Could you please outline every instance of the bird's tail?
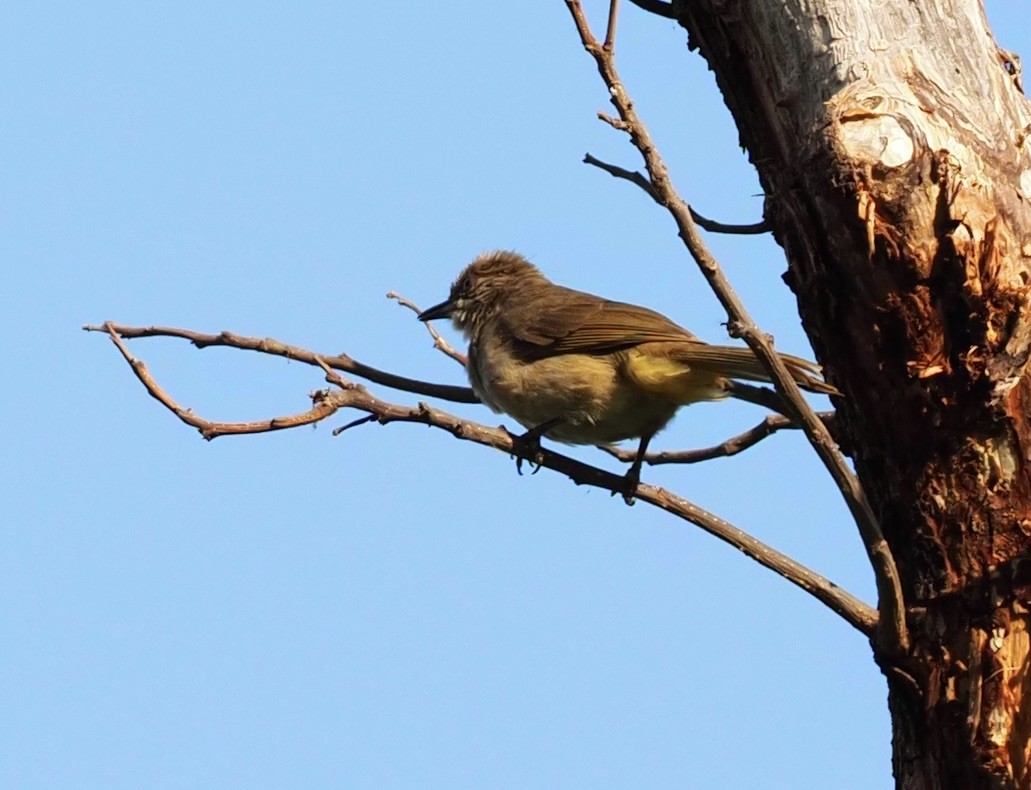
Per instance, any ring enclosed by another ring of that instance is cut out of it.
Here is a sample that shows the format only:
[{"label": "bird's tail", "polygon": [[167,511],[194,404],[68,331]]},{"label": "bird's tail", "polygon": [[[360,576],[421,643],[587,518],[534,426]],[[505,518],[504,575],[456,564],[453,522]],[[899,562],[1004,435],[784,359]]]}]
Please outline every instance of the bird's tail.
[{"label": "bird's tail", "polygon": [[[742,347],[721,346],[693,342],[687,343],[654,344],[649,347],[636,349],[627,356],[622,372],[647,392],[682,405],[731,397],[757,402],[755,391],[775,398],[780,402],[779,396],[771,391],[742,384],[739,380],[770,382],[770,376],[750,349]],[[797,357],[781,354],[780,358],[800,387],[814,393],[837,394],[837,390],[823,380],[816,364]],[[783,412],[783,407],[769,406]]]},{"label": "bird's tail", "polygon": [[[675,350],[670,356],[684,362],[694,370],[705,370],[727,378],[764,382],[770,382],[771,378],[759,360],[749,348],[701,344]],[[837,389],[823,380],[821,369],[816,363],[789,354],[778,354],[795,381],[801,388],[811,392],[825,394],[839,394]]]}]

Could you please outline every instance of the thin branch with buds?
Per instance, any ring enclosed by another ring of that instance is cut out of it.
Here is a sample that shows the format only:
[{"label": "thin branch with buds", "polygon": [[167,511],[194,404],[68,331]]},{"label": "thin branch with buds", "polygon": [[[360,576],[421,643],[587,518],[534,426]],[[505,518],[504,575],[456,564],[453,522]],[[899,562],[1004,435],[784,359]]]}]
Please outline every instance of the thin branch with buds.
[{"label": "thin branch with buds", "polygon": [[[601,45],[592,32],[579,0],[565,0],[583,45],[593,58],[618,114],[618,119],[599,112],[600,119],[617,129],[626,132],[644,160],[649,182],[657,200],[669,211],[677,226],[679,234],[729,317],[728,328],[732,336],[743,339],[763,364],[788,407],[788,415],[800,426],[841,492],[857,525],[875,575],[881,614],[877,643],[878,649],[890,655],[902,655],[908,647],[908,634],[900,579],[892,554],[858,480],[837,448],[832,437],[806,400],[767,336],[760,331],[701,237],[688,205],[672,186],[667,168],[647,128],[638,115],[616,69],[613,50]],[[610,9],[610,28],[613,23]]]},{"label": "thin branch with buds", "polygon": [[345,354],[329,355],[318,355],[306,349],[286,344],[272,338],[257,338],[238,335],[226,331],[216,334],[201,333],[191,330],[164,326],[132,327],[106,321],[103,325],[86,325],[82,327],[86,331],[114,332],[126,339],[164,336],[184,339],[201,349],[217,346],[231,347],[279,356],[313,365],[317,365],[316,358],[322,359],[332,368],[359,376],[370,381],[395,389],[459,403],[475,404],[480,402],[471,388],[431,383],[399,376],[359,362]]},{"label": "thin branch with buds", "polygon": [[[461,403],[479,402],[471,388],[437,384],[403,377],[361,363],[345,354],[323,355],[269,338],[253,338],[226,332],[208,334],[171,327],[129,327],[109,322],[83,329],[106,332],[148,392],[181,420],[209,440],[219,436],[267,432],[319,422],[347,407],[364,414],[335,430],[334,435],[371,423],[414,422],[445,430],[458,438],[491,447],[569,476],[574,482],[625,495],[625,478],[535,445],[529,445],[503,428],[493,429],[421,404],[415,407],[386,402],[372,395],[365,387],[342,378],[340,371],[392,388]],[[701,221],[671,188],[664,166],[616,75],[612,58],[617,29],[618,0],[611,0],[605,45],[593,39],[577,0],[567,0],[586,48],[594,55],[620,117],[599,116],[613,127],[627,132],[644,155],[648,176],[633,174],[595,160],[591,163],[619,177],[634,181],[673,213],[682,236],[729,313],[732,332],[744,338],[775,379],[778,391],[740,384],[734,395],[783,412],[786,416],[769,415],[764,422],[714,448],[650,457],[652,463],[685,463],[738,453],[785,427],[801,426],[818,451],[834,445],[821,420],[808,406],[765,336],[759,333],[698,236],[695,221]],[[155,380],[144,363],[130,354],[125,339],[162,336],[183,338],[198,348],[227,346],[295,360],[320,368],[333,388],[312,392],[310,410],[254,422],[230,423],[210,421],[181,406]],[[880,646],[905,645],[904,621],[899,632],[894,604],[901,606],[901,596],[893,598],[881,583],[895,568],[875,562],[882,615],[823,577],[716,516],[661,488],[639,483],[633,496],[706,530],[810,593],[869,638],[882,632],[895,636],[895,643],[878,636]],[[429,327],[437,348],[463,365],[466,358]],[[416,305],[395,294],[389,294],[402,305],[418,313]],[[866,539],[861,513],[855,515]],[[849,488],[839,482],[848,499]]]},{"label": "thin branch with buds", "polygon": [[[366,387],[343,378],[328,358],[269,339],[255,346],[252,339],[226,333],[216,336],[169,328],[130,328],[107,322],[100,326],[86,326],[87,331],[105,331],[147,391],[170,411],[209,440],[220,436],[266,432],[320,422],[345,407],[366,413],[334,431],[334,435],[373,422],[385,425],[396,422],[418,423],[447,431],[457,438],[493,448],[570,477],[576,483],[624,494],[625,478],[541,447],[528,448],[504,428],[492,428],[452,415],[422,403],[414,407],[386,402],[372,395]],[[311,393],[312,408],[304,413],[245,423],[224,423],[207,420],[174,400],[150,374],[145,364],[129,352],[124,337],[176,336],[191,340],[199,348],[218,344],[283,356],[282,349],[291,348],[290,358],[321,368],[331,388]],[[711,533],[807,592],[869,638],[879,622],[876,610],[822,576],[715,515],[662,488],[640,483],[635,493],[636,498],[668,512]]]}]

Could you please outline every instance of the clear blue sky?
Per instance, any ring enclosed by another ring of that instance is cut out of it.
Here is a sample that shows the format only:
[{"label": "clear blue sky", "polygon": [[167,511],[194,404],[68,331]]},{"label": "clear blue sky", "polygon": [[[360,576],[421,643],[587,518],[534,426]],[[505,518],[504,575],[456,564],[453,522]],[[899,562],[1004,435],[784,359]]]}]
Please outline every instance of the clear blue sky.
[{"label": "clear blue sky", "polygon": [[[709,340],[723,340],[722,314],[678,242],[668,218],[633,188],[579,163],[585,151],[636,168],[639,160],[622,137],[593,119],[607,98],[561,2],[462,3],[16,3],[6,9],[0,31],[2,130],[0,251],[5,262],[3,326],[7,342],[0,486],[5,516],[0,527],[0,783],[9,788],[331,787],[336,788],[576,787],[873,788],[890,786],[890,735],[883,682],[861,637],[807,596],[712,538],[643,504],[633,507],[548,472],[518,478],[508,457],[418,426],[366,426],[333,439],[347,415],[318,428],[206,443],[147,396],[106,339],[77,327],[107,319],[267,336],[434,380],[462,383],[463,372],[433,349],[421,325],[383,295],[394,288],[425,306],[442,299],[455,273],[483,248],[519,248],[558,281],[659,308]],[[710,75],[674,24],[624,8],[619,43],[624,78],[667,156],[679,187],[700,211],[727,221],[757,221],[762,200]],[[702,503],[871,601],[872,584],[853,525],[799,436],[780,435],[738,458],[689,468],[646,469],[644,477]],[[131,345],[182,403],[213,419],[253,419],[304,410],[321,374],[281,360],[154,339]],[[714,237],[711,243],[743,297],[783,350],[809,353],[781,275],[784,259],[769,239]],[[690,408],[657,443],[666,449],[702,446],[746,428],[762,416],[753,407],[719,404]],[[1016,3],[992,3],[1000,43],[1027,55],[1031,42]],[[494,425],[501,418],[471,406],[459,412]],[[617,470],[615,461],[587,448],[578,455]],[[379,395],[412,404],[417,397],[375,388]],[[588,3],[597,22],[607,3]]]}]

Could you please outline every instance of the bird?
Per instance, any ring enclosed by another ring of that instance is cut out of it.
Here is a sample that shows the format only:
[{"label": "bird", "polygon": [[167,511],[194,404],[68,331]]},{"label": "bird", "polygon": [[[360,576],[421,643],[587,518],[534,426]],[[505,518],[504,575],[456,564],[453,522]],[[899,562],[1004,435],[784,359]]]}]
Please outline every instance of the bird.
[{"label": "bird", "polygon": [[[737,397],[755,401],[748,389],[736,385],[736,380],[769,382],[770,376],[749,348],[706,343],[664,315],[643,306],[608,299],[553,283],[522,254],[501,250],[482,253],[464,268],[452,285],[447,299],[418,314],[422,322],[448,318],[468,342],[467,375],[477,397],[493,411],[511,416],[528,430],[516,438],[538,451],[541,437],[573,445],[606,445],[629,439],[639,439],[637,452],[624,480],[624,497],[630,502],[639,482],[644,455],[652,438],[670,422],[680,407],[697,402]],[[838,390],[823,380],[819,365],[793,355],[779,355],[798,386],[815,393],[836,394]]]}]

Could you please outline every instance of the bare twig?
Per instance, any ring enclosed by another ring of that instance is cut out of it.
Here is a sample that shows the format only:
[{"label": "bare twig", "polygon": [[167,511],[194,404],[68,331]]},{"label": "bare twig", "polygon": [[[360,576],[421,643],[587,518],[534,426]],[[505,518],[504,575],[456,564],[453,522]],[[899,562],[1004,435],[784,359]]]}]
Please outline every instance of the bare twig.
[{"label": "bare twig", "polygon": [[[449,344],[447,340],[443,338],[431,322],[424,322],[424,325],[434,341],[434,347],[449,357],[465,367],[467,363],[467,357]],[[387,298],[395,300],[401,305],[415,312],[418,316],[422,310],[409,300],[396,292],[392,291],[386,294]]]},{"label": "bare twig", "polygon": [[[772,414],[766,416],[762,421],[750,429],[727,439],[720,443],[709,447],[689,450],[652,452],[645,455],[644,461],[650,465],[673,464],[691,464],[735,455],[751,447],[775,433],[785,429],[797,429],[798,426],[785,416]],[[603,450],[621,461],[632,462],[636,456],[636,451],[611,445],[598,445]],[[834,420],[835,412],[822,412],[818,415],[826,421]]]},{"label": "bare twig", "polygon": [[760,406],[785,416],[791,418],[791,410],[780,393],[768,387],[732,380],[726,384],[728,393],[734,398]]},{"label": "bare twig", "polygon": [[668,209],[677,225],[679,234],[729,316],[730,335],[743,339],[763,364],[789,407],[789,416],[798,423],[840,490],[856,522],[875,575],[881,614],[876,646],[888,655],[902,655],[909,646],[901,584],[895,562],[875,516],[858,481],[823,424],[809,405],[767,336],[760,331],[700,236],[689,207],[672,186],[667,169],[647,128],[639,117],[615,67],[613,54],[600,45],[590,29],[579,0],[566,0],[583,45],[593,58],[619,116],[618,120],[599,114],[612,127],[625,130],[643,157],[649,180],[660,202]]},{"label": "bare twig", "polygon": [[775,550],[721,518],[662,488],[641,484],[638,488],[636,497],[692,523],[738,549],[758,562],[809,593],[870,638],[876,632],[879,620],[877,611],[840,588],[832,582],[789,557]]},{"label": "bare twig", "polygon": [[[653,505],[697,526],[733,546],[818,599],[867,636],[873,634],[878,618],[875,610],[821,575],[765,544],[723,519],[664,489],[646,484],[638,484],[635,498]],[[446,430],[457,438],[493,447],[511,455],[519,455],[522,449],[513,435],[503,428],[494,429],[453,416],[422,403],[414,408],[385,403],[372,396],[363,388],[343,389],[339,394],[348,407],[369,411],[382,424],[393,422],[415,422]],[[566,475],[575,483],[604,489],[613,493],[624,494],[624,478],[541,447],[532,457],[522,456],[528,461]],[[335,374],[330,373],[326,379],[338,384]],[[334,403],[338,393],[333,392],[326,397]]]},{"label": "bare twig", "polygon": [[610,0],[608,19],[604,46],[606,50],[611,52],[614,48],[616,31],[618,20],[619,0]]},{"label": "bare twig", "polygon": [[650,197],[659,203],[659,197],[651,183],[646,176],[639,171],[632,171],[599,159],[588,152],[584,156],[583,162],[600,169],[616,178],[627,180],[640,188]]},{"label": "bare twig", "polygon": [[749,224],[729,224],[706,218],[695,210],[690,208],[692,218],[698,226],[710,232],[731,235],[760,235],[770,232],[771,228],[770,224],[764,220]]},{"label": "bare twig", "polygon": [[[377,420],[376,416],[372,414],[368,414],[333,430],[332,432],[333,436],[337,436],[351,429]],[[328,366],[326,369],[329,370]]]},{"label": "bare twig", "polygon": [[[877,612],[830,581],[715,515],[661,488],[640,483],[635,493],[636,498],[663,509],[701,528],[733,546],[814,596],[867,636],[872,634],[877,621]],[[422,403],[414,408],[387,403],[374,397],[364,387],[355,387],[324,365],[327,381],[341,387],[340,392],[329,392],[325,397],[328,402],[366,411],[380,423],[415,422],[446,430],[457,438],[493,447],[511,455],[519,455],[523,449],[513,435],[503,427],[494,429],[446,413]],[[623,493],[624,478],[544,448],[535,449],[533,458],[522,456],[527,460],[566,475],[577,484],[601,488],[614,493]]]},{"label": "bare twig", "polygon": [[[413,407],[390,403],[376,398],[364,386],[348,381],[337,373],[329,360],[305,349],[292,349],[291,359],[309,360],[324,371],[326,378],[337,389],[312,392],[313,409],[302,414],[247,423],[220,423],[207,420],[180,406],[152,377],[144,364],[128,351],[117,324],[108,322],[91,330],[106,332],[147,391],[182,421],[195,428],[206,438],[229,434],[266,432],[320,421],[344,408],[358,409],[366,414],[336,430],[335,434],[368,423],[410,422],[423,424],[447,431],[458,438],[494,448],[567,475],[576,483],[624,494],[625,478],[546,449],[534,449],[532,458],[525,455],[527,449],[504,428],[491,428],[447,413],[423,404]],[[635,492],[636,498],[663,509],[728,543],[793,583],[826,605],[864,635],[870,636],[876,628],[878,615],[874,609],[827,579],[709,512],[661,488],[640,483]],[[170,331],[133,330],[136,337],[164,336],[197,337],[202,341],[198,346],[219,344],[209,340],[214,337],[180,330]],[[224,342],[222,344],[282,356],[282,351],[275,343],[264,347]]]},{"label": "bare twig", "polygon": [[[772,227],[765,220],[750,224],[728,224],[709,219],[699,213],[689,206],[692,218],[698,226],[709,232],[733,235],[756,235],[768,233]],[[653,186],[646,176],[638,171],[632,171],[606,162],[595,157],[587,152],[582,162],[598,168],[617,178],[629,181],[643,190],[654,200],[661,205],[661,201]]]},{"label": "bare twig", "polygon": [[82,326],[85,331],[114,332],[126,339],[164,336],[186,339],[201,349],[213,346],[222,346],[254,351],[284,357],[318,367],[317,359],[321,358],[332,368],[353,374],[391,388],[460,403],[480,403],[471,388],[438,384],[411,379],[383,371],[361,363],[344,354],[332,355],[318,355],[304,348],[285,344],[272,338],[257,338],[238,335],[226,331],[216,334],[207,334],[180,328],[156,326],[144,327],[131,327],[106,321],[102,326],[90,325]]},{"label": "bare twig", "polygon": [[214,422],[197,416],[190,410],[179,405],[157,382],[149,372],[145,364],[130,353],[115,325],[107,321],[101,328],[106,331],[121,354],[150,395],[156,399],[186,424],[197,429],[205,439],[210,440],[223,435],[234,435],[270,432],[318,422],[329,416],[339,408],[321,400],[313,398],[314,404],[312,409],[300,414],[242,423],[228,423]]}]

